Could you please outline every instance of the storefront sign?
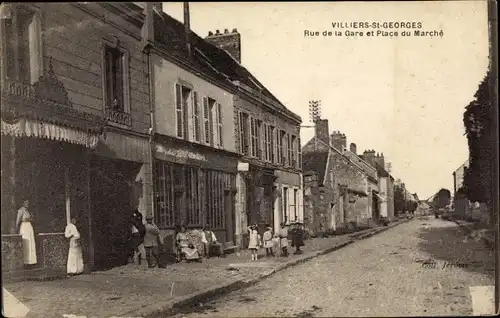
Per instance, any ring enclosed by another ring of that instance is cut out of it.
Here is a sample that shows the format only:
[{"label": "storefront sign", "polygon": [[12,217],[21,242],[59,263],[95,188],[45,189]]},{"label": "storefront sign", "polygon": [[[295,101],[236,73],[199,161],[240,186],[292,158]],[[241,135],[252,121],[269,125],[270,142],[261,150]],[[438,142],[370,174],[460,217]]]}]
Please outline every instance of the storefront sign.
[{"label": "storefront sign", "polygon": [[164,147],[163,145],[157,144],[156,147],[156,151],[162,154],[175,157],[178,158],[184,158],[196,160],[201,161],[207,161],[207,159],[201,154],[190,151],[186,149],[178,148],[180,149],[168,148]]},{"label": "storefront sign", "polygon": [[238,171],[249,171],[249,163],[239,162],[238,163],[237,167]]}]

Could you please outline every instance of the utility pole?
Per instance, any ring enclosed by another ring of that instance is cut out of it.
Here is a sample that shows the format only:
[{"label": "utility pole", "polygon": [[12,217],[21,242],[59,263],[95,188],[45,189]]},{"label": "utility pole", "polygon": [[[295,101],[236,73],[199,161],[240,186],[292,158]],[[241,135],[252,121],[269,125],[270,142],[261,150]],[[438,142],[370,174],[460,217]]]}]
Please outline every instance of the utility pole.
[{"label": "utility pole", "polygon": [[[308,127],[314,127],[316,126],[316,122],[321,118],[321,100],[313,100],[309,101],[309,108],[310,122],[314,123],[314,125]],[[315,152],[317,149],[317,139],[316,132],[314,137],[315,145]]]}]

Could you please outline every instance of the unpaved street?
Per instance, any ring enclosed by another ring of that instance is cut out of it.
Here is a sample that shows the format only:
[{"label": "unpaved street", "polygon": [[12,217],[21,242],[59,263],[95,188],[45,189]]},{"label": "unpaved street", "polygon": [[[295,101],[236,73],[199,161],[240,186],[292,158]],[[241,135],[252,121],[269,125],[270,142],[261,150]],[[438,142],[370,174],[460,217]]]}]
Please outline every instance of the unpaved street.
[{"label": "unpaved street", "polygon": [[476,286],[493,285],[494,267],[494,255],[484,247],[482,243],[466,237],[455,223],[433,218],[423,219],[416,219],[409,222],[316,259],[281,272],[249,288],[238,291],[212,302],[180,312],[176,317],[232,317],[285,316],[305,317],[324,316],[397,316],[472,315],[472,298],[470,288]]}]

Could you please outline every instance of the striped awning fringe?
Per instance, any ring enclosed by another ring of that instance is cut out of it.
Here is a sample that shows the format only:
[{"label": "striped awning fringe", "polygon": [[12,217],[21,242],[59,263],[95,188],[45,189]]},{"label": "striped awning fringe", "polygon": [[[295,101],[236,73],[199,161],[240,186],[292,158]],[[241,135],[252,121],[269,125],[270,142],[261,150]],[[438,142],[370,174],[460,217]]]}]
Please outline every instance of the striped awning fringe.
[{"label": "striped awning fringe", "polygon": [[1,134],[16,137],[31,137],[59,141],[64,141],[69,143],[81,145],[90,148],[95,148],[99,140],[98,134],[83,131],[50,123],[22,118],[18,121],[14,123],[8,123],[3,120],[1,122]]}]

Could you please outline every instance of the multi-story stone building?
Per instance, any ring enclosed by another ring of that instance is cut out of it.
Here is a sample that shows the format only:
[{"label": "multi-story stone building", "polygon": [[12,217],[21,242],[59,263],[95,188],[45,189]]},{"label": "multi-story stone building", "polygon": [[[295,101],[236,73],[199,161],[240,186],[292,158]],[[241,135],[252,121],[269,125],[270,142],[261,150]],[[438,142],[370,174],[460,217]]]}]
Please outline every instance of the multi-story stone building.
[{"label": "multi-story stone building", "polygon": [[364,151],[363,155],[358,155],[356,151],[356,145],[351,143],[350,149],[345,151],[344,155],[348,157],[351,161],[355,163],[363,169],[367,175],[367,187],[366,191],[368,195],[368,200],[366,218],[378,221],[380,214],[380,207],[379,203],[384,199],[379,196],[379,190],[377,169],[372,166],[369,162],[372,161],[375,154],[375,150],[368,150]]},{"label": "multi-story stone building", "polygon": [[229,55],[208,43],[189,29],[189,12],[186,11],[184,24],[174,19],[162,11],[160,2],[158,8],[153,12],[154,20],[150,49],[151,76],[154,83],[153,89],[154,119],[154,190],[155,220],[169,242],[173,242],[176,226],[183,224],[192,232],[206,227],[214,232],[220,242],[228,242],[231,246],[234,242],[235,220],[234,222],[237,165],[239,156],[235,147],[233,105],[233,84],[217,70],[224,64],[232,61]]},{"label": "multi-story stone building", "polygon": [[378,193],[375,193],[376,198],[378,198],[379,210],[379,216],[387,218],[389,220],[394,220],[394,190],[393,183],[394,179],[385,168],[385,161],[383,153],[380,154],[373,151],[365,151],[361,157],[374,168],[375,168],[377,172],[378,182]]},{"label": "multi-story stone building", "polygon": [[[230,79],[235,88],[234,95],[234,134],[236,143],[235,150],[242,155],[236,182],[237,190],[235,222],[237,243],[244,246],[248,226],[255,223],[262,228],[267,224],[278,228],[280,222],[303,221],[301,154],[299,137],[301,118],[289,110],[248,71],[241,63],[241,36],[235,29],[231,32],[227,31],[211,33],[205,39],[230,55],[231,59],[220,60],[220,66],[219,71]],[[224,56],[223,52],[217,54]]]},{"label": "multi-story stone building", "polygon": [[136,207],[145,213],[151,212],[151,174],[149,138],[150,121],[149,84],[147,56],[142,49],[142,31],[146,18],[143,9],[130,3],[69,3],[63,4],[38,3],[34,4],[10,4],[2,6],[1,34],[2,46],[2,193],[6,203],[2,202],[2,252],[21,251],[17,229],[13,229],[16,212],[24,199],[29,200],[38,249],[38,268],[66,268],[67,242],[63,233],[69,218],[76,217],[82,236],[85,264],[88,270],[124,264],[127,260],[128,217]]},{"label": "multi-story stone building", "polygon": [[[305,188],[307,212],[307,227],[312,234],[325,231],[339,229],[353,222],[359,224],[367,222],[371,218],[369,214],[368,187],[369,177],[364,169],[344,155],[346,146],[346,136],[338,132],[329,135],[328,120],[320,119],[315,122],[315,136],[302,147],[304,177],[306,184]],[[316,191],[313,186],[319,187]]]}]

